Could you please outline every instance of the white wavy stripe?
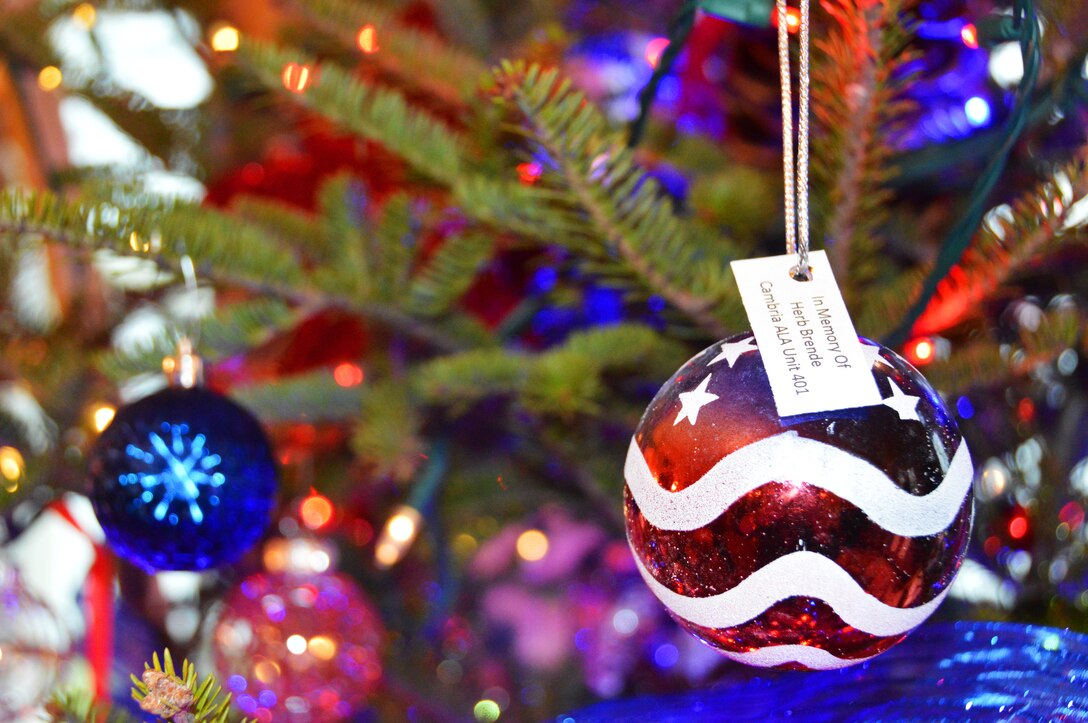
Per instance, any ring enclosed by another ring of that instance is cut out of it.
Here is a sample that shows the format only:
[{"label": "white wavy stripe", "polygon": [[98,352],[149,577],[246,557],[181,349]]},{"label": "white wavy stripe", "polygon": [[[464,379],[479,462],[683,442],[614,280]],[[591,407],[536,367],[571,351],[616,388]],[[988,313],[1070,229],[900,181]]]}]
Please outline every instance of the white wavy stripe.
[{"label": "white wavy stripe", "polygon": [[722,458],[695,483],[678,492],[669,492],[657,483],[637,442],[632,439],[625,465],[625,476],[628,487],[643,516],[660,530],[689,531],[703,527],[717,518],[742,496],[770,482],[805,482],[828,491],[858,507],[874,522],[892,534],[913,537],[935,534],[947,528],[957,516],[973,480],[973,466],[966,444],[961,440],[944,479],[938,487],[924,496],[913,495],[897,486],[884,472],[870,463],[836,447],[787,432],[752,443]]},{"label": "white wavy stripe", "polygon": [[681,618],[697,625],[712,628],[726,628],[741,625],[760,615],[774,604],[789,597],[801,596],[819,599],[828,604],[845,623],[860,631],[879,636],[899,635],[913,629],[931,615],[947,594],[947,588],[931,601],[917,607],[901,608],[887,605],[866,592],[845,570],[832,560],[814,552],[798,551],[777,559],[754,572],[733,589],[708,597],[690,597],[679,594],[658,582],[644,566],[638,554],[634,555],[639,570],[647,584],[658,599]]},{"label": "white wavy stripe", "polygon": [[798,663],[812,670],[822,670],[837,669],[864,662],[877,656],[849,659],[840,658],[822,649],[803,645],[774,645],[748,652],[737,652],[718,649],[719,652],[736,661],[757,667],[773,667],[793,663]]}]

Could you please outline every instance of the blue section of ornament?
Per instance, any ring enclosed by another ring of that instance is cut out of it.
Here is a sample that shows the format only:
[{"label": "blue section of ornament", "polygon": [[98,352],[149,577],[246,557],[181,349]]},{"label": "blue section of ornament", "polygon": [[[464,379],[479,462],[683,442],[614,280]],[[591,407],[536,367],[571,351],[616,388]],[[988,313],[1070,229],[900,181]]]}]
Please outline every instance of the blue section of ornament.
[{"label": "blue section of ornament", "polygon": [[130,443],[126,448],[126,453],[133,460],[147,465],[147,471],[123,473],[117,477],[121,485],[139,485],[143,490],[138,499],[140,504],[153,506],[152,514],[155,519],[177,525],[180,519],[178,513],[169,511],[176,499],[197,526],[205,520],[201,501],[213,506],[219,505],[219,497],[212,493],[201,495],[201,487],[207,487],[209,492],[222,486],[227,478],[216,469],[223,459],[206,448],[207,438],[203,433],[190,436],[189,424],[163,422],[159,431],[153,431],[148,434],[149,450]]},{"label": "blue section of ornament", "polygon": [[690,723],[694,721],[761,721],[785,719],[815,723],[879,721],[1088,721],[1088,636],[1065,630],[1037,626],[1003,623],[961,622],[924,626],[898,646],[879,657],[855,667],[815,673],[773,672],[725,681],[711,689],[675,695],[644,697],[607,702],[555,718],[556,723]]},{"label": "blue section of ornament", "polygon": [[114,551],[145,569],[205,569],[235,561],[261,537],[271,517],[276,492],[275,469],[268,441],[256,420],[249,413],[223,396],[204,389],[168,389],[122,408],[92,449],[89,459],[95,510]]}]

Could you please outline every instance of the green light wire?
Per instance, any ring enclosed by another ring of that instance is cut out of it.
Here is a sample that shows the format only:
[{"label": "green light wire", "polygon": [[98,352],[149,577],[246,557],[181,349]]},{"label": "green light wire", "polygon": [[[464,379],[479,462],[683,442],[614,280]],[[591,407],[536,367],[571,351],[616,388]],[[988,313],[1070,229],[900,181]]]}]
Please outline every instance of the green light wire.
[{"label": "green light wire", "polygon": [[1017,33],[1024,65],[1024,73],[1017,87],[1015,108],[1007,123],[1001,145],[972,190],[969,202],[959,221],[951,230],[942,245],[934,266],[926,278],[920,295],[899,325],[883,342],[887,346],[899,346],[906,341],[913,326],[932,300],[940,283],[959,261],[969,245],[986,211],[989,197],[1002,175],[1011,152],[1027,124],[1031,109],[1031,97],[1037,83],[1041,58],[1039,24],[1033,0],[1017,0],[1014,6],[1013,28]]},{"label": "green light wire", "polygon": [[644,133],[660,84],[669,73],[687,41],[694,26],[697,11],[699,4],[698,0],[687,0],[670,23],[668,33],[668,44],[661,55],[650,79],[639,93],[639,114],[630,125],[628,137],[628,147],[633,148],[639,144]]}]

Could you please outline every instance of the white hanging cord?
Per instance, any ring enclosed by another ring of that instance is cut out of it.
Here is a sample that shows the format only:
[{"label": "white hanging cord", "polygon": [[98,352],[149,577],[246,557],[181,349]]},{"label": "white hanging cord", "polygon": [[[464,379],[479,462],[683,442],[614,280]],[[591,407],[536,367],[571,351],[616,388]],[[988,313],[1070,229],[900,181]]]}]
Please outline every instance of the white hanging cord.
[{"label": "white hanging cord", "polygon": [[777,0],[778,49],[780,64],[780,77],[783,137],[782,136],[785,197],[785,222],[787,254],[796,253],[795,177],[792,122],[793,117],[792,90],[788,28],[788,14],[786,0]]},{"label": "white hanging cord", "polygon": [[789,20],[786,0],[776,0],[778,23],[778,43],[782,97],[786,243],[787,254],[798,254],[798,263],[792,272],[795,278],[807,279],[811,277],[808,261],[810,235],[809,224],[809,163],[810,49],[809,0],[800,0],[799,109],[797,152],[795,158],[793,138],[792,84],[789,47]]},{"label": "white hanging cord", "polygon": [[198,292],[198,285],[194,263],[190,255],[184,254],[180,261],[180,266],[187,290],[192,293]]}]

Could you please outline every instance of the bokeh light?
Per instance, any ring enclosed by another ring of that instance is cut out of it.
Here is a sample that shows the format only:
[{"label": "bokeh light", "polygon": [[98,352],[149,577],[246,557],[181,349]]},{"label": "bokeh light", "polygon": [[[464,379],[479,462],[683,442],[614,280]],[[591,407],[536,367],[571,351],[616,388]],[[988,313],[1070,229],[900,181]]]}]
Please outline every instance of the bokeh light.
[{"label": "bokeh light", "polygon": [[50,65],[45,67],[39,72],[38,79],[38,84],[41,89],[47,91],[53,91],[60,87],[63,81],[63,75],[61,70],[55,66]]},{"label": "bokeh light", "polygon": [[6,482],[13,483],[18,482],[22,477],[25,471],[25,462],[21,453],[13,447],[8,446],[4,446],[0,448],[0,474]]},{"label": "bokeh light", "polygon": [[525,162],[517,165],[517,170],[519,181],[524,185],[534,185],[540,178],[543,171],[541,164],[534,162]]},{"label": "bokeh light", "polygon": [[[789,33],[796,33],[800,30],[801,18],[800,9],[795,7],[787,7],[787,29]],[[778,14],[777,9],[773,9],[771,16],[771,23],[773,27],[778,28]]]},{"label": "bokeh light", "polygon": [[364,372],[359,365],[349,362],[345,362],[336,366],[333,372],[334,380],[339,386],[347,388],[357,386],[363,382],[364,378]]},{"label": "bokeh light", "polygon": [[664,37],[657,37],[652,39],[647,44],[644,53],[645,60],[651,67],[656,68],[660,60],[662,55],[669,44],[669,40]]},{"label": "bokeh light", "polygon": [[936,347],[934,343],[931,339],[923,337],[909,342],[906,347],[906,356],[909,361],[917,366],[925,365],[933,361],[936,353]]},{"label": "bokeh light", "polygon": [[501,712],[497,703],[489,699],[484,699],[477,702],[474,707],[473,712],[475,718],[478,723],[491,723],[499,719]]},{"label": "bokeh light", "polygon": [[415,522],[409,515],[401,514],[397,514],[392,517],[388,524],[388,529],[390,537],[395,541],[400,542],[405,542],[411,539],[415,536]]},{"label": "bokeh light", "polygon": [[520,534],[516,543],[516,549],[519,556],[524,560],[532,562],[543,559],[547,554],[549,543],[547,536],[541,531],[536,529],[530,529]]},{"label": "bokeh light", "polygon": [[282,72],[281,78],[283,86],[289,91],[293,93],[300,94],[306,91],[313,82],[313,70],[309,65],[292,62],[285,65]]},{"label": "bokeh light", "polygon": [[961,29],[960,36],[963,42],[968,48],[975,49],[979,48],[979,42],[977,28],[974,24],[968,23]]},{"label": "bokeh light", "polygon": [[315,492],[303,499],[299,506],[299,515],[304,525],[312,530],[317,530],[327,525],[333,519],[334,508],[330,500],[322,495]]},{"label": "bokeh light", "polygon": [[422,518],[419,511],[407,505],[401,505],[394,512],[385,524],[375,549],[375,560],[377,565],[382,568],[387,568],[395,564],[400,560],[411,545],[417,535]]},{"label": "bokeh light", "polygon": [[106,403],[100,403],[93,408],[92,413],[92,420],[95,430],[100,433],[108,427],[114,418],[116,411],[115,407]]},{"label": "bokeh light", "polygon": [[296,655],[302,655],[307,649],[307,642],[305,638],[298,634],[293,634],[286,639],[286,646],[289,652]]},{"label": "bokeh light", "polygon": [[72,14],[73,20],[85,29],[90,30],[95,26],[97,19],[97,12],[94,6],[89,3],[81,3],[73,9]]},{"label": "bokeh light", "polygon": [[359,49],[365,54],[372,54],[378,52],[379,46],[376,28],[370,24],[366,24],[359,31],[356,38]]},{"label": "bokeh light", "polygon": [[210,44],[213,50],[217,52],[232,52],[238,50],[240,43],[240,34],[238,29],[226,23],[213,26],[210,35]]}]

